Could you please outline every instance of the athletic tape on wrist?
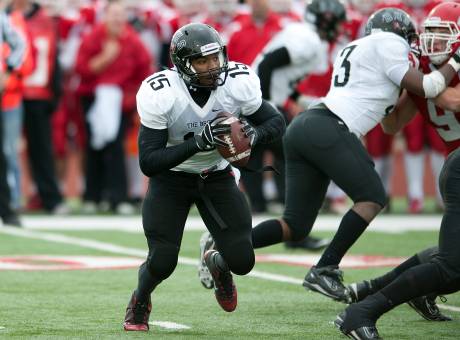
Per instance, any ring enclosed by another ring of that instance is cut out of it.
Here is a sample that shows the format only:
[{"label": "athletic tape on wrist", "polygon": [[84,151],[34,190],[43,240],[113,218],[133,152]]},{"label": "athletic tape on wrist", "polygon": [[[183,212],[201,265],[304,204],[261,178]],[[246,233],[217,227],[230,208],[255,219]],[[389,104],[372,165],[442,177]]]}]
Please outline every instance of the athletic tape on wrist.
[{"label": "athletic tape on wrist", "polygon": [[448,64],[450,65],[454,68],[455,72],[459,72],[460,70],[460,56],[456,53],[449,59]]}]

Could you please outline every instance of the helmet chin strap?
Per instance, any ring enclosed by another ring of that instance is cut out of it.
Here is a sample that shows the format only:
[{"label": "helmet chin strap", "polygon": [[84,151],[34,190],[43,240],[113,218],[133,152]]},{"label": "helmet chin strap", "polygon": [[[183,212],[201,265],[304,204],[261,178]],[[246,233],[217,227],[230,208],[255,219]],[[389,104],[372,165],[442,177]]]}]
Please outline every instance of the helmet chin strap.
[{"label": "helmet chin strap", "polygon": [[443,54],[441,55],[429,56],[430,62],[434,65],[439,66],[446,62],[449,58],[449,54]]}]

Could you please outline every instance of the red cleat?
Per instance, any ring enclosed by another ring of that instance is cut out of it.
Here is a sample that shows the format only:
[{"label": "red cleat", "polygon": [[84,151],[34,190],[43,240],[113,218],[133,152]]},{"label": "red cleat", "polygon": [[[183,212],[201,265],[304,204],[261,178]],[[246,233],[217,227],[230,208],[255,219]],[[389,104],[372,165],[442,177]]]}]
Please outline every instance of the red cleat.
[{"label": "red cleat", "polygon": [[235,310],[237,306],[237,291],[230,270],[224,272],[220,270],[215,262],[215,257],[218,253],[218,251],[211,249],[206,252],[204,256],[205,262],[212,276],[214,283],[214,291],[216,299],[220,306],[227,312],[231,312]]},{"label": "red cleat", "polygon": [[422,200],[418,199],[410,199],[408,207],[409,213],[414,214],[419,214],[423,212],[423,204]]},{"label": "red cleat", "polygon": [[152,307],[150,299],[146,302],[141,303],[140,301],[137,301],[137,299],[134,291],[126,310],[125,320],[123,326],[125,331],[148,331],[149,327],[148,320],[149,322],[149,317]]}]

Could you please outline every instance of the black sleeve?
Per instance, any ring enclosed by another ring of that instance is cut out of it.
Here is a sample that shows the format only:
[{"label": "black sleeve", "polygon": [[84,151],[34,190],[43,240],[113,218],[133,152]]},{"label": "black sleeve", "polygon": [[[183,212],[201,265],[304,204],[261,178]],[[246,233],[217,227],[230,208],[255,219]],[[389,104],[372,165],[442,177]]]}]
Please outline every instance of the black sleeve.
[{"label": "black sleeve", "polygon": [[281,113],[272,105],[265,100],[263,100],[261,105],[257,111],[250,115],[246,116],[248,120],[254,127],[256,131],[256,144],[266,144],[270,143],[283,136],[286,128],[285,120]]},{"label": "black sleeve", "polygon": [[138,137],[139,155],[139,162],[141,170],[146,176],[150,177],[161,172],[172,168],[178,165],[199,151],[194,138],[191,138],[178,145],[166,147],[168,138],[168,129],[151,129],[141,124]]},{"label": "black sleeve", "polygon": [[258,67],[258,75],[261,81],[262,97],[265,99],[270,100],[270,90],[272,73],[276,69],[290,64],[291,60],[288,51],[286,47],[282,47],[275,50],[265,55],[262,60]]}]

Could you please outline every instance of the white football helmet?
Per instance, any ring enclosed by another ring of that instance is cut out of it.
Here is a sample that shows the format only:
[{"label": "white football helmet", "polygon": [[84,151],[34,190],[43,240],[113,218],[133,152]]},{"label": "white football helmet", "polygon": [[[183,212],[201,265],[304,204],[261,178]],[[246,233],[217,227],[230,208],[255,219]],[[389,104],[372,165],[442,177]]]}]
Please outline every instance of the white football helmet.
[{"label": "white football helmet", "polygon": [[427,17],[422,26],[424,32],[420,34],[420,47],[423,55],[428,56],[434,65],[440,65],[446,61],[451,55],[453,51],[452,44],[460,42],[460,3],[446,2],[434,7]]}]

